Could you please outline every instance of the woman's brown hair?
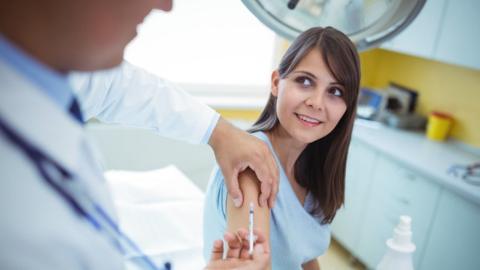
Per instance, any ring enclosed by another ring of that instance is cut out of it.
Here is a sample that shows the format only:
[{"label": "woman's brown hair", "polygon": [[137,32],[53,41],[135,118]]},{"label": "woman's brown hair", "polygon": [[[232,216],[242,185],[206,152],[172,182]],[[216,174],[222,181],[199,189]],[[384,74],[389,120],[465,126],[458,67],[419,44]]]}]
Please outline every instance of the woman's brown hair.
[{"label": "woman's brown hair", "polygon": [[[360,81],[360,66],[358,54],[355,46],[346,35],[332,27],[314,27],[304,32],[295,39],[283,57],[278,67],[278,71],[282,80],[291,73],[308,52],[313,49],[319,50],[325,63],[337,82],[343,86],[345,90],[344,98],[347,106],[347,110],[332,132],[326,136],[314,142],[310,143],[300,155],[294,166],[294,175],[297,182],[315,197],[315,204],[311,214],[323,216],[322,223],[331,223],[338,209],[343,205],[344,199],[346,160],[353,127]],[[279,123],[276,111],[276,97],[271,94],[267,103],[260,116],[248,132],[272,131]]]}]

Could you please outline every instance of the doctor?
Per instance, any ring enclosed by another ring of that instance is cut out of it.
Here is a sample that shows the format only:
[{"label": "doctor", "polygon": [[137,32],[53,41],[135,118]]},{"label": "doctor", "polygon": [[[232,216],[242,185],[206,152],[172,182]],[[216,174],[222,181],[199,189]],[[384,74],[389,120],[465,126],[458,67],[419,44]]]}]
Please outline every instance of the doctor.
[{"label": "doctor", "polygon": [[[201,105],[163,80],[154,77],[126,63],[115,69],[96,74],[74,76],[71,80],[74,84],[81,102],[80,106],[65,76],[72,70],[90,71],[114,67],[122,63],[124,47],[136,34],[135,28],[153,8],[170,11],[172,1],[148,0],[141,1],[123,0],[0,0],[0,265],[1,269],[123,269],[122,251],[135,252],[145,269],[151,269],[151,261],[118,229],[112,205],[94,149],[85,136],[82,124],[85,119],[95,117],[103,121],[148,127],[163,135],[198,143],[209,143],[228,180],[229,190],[239,206],[242,200],[236,179],[238,172],[249,166],[255,170],[262,182],[262,195],[259,200],[261,204],[273,205],[276,192],[278,173],[273,159],[265,145],[233,127],[206,106]],[[249,269],[263,269],[269,254],[259,245],[252,260],[239,260],[240,252],[230,254],[230,259],[224,262],[218,255],[222,248],[216,244],[209,267],[213,269],[229,269],[234,266]],[[229,245],[234,248],[238,243],[230,241]]]}]

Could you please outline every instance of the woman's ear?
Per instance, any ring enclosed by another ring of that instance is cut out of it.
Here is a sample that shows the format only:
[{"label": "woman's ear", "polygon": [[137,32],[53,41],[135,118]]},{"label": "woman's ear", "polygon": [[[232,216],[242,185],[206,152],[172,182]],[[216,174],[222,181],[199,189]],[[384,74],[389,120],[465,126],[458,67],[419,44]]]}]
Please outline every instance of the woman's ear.
[{"label": "woman's ear", "polygon": [[271,92],[274,97],[278,96],[278,88],[280,80],[280,76],[278,70],[274,70],[272,73],[271,78]]}]

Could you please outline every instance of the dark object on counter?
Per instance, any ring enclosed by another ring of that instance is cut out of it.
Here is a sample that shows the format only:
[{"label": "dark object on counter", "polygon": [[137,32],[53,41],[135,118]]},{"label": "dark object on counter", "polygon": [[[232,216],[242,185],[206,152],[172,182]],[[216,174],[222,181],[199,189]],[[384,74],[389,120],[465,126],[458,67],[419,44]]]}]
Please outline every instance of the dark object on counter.
[{"label": "dark object on counter", "polygon": [[382,121],[387,125],[391,127],[402,129],[420,130],[424,130],[426,125],[427,121],[426,117],[416,114],[412,113],[408,114],[399,114],[388,112],[384,112],[382,116]]},{"label": "dark object on counter", "polygon": [[421,130],[425,129],[427,118],[414,113],[417,102],[418,96],[416,91],[392,82],[391,81],[385,92],[367,88],[360,89],[357,110],[357,116],[364,119],[373,120],[385,123],[387,125],[394,128],[404,129]]},{"label": "dark object on counter", "polygon": [[417,101],[418,95],[417,91],[398,84],[390,81],[388,89],[387,87],[388,99],[386,109],[393,112],[401,114],[410,114],[415,112]]},{"label": "dark object on counter", "polygon": [[394,112],[400,111],[402,109],[402,105],[399,99],[395,97],[388,97],[386,105],[386,109],[389,111]]}]

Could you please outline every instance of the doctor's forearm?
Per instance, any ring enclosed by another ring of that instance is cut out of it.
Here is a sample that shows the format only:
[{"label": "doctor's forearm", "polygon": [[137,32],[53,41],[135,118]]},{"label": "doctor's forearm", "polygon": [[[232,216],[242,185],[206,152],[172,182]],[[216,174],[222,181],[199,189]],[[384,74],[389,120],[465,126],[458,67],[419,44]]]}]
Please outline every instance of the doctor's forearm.
[{"label": "doctor's forearm", "polygon": [[210,137],[208,141],[208,143],[212,148],[214,150],[219,147],[220,143],[221,144],[222,140],[225,140],[225,136],[227,135],[228,131],[228,129],[233,127],[231,124],[221,117],[220,117],[217,122],[216,126],[214,128]]},{"label": "doctor's forearm", "polygon": [[124,62],[121,66],[108,70],[89,73],[71,73],[69,79],[81,104],[85,119],[93,117],[105,123],[112,123],[149,129],[154,131],[161,136],[184,141],[195,144],[207,142],[211,127],[218,117],[218,113],[206,105],[202,103],[172,83],[131,64]]}]

